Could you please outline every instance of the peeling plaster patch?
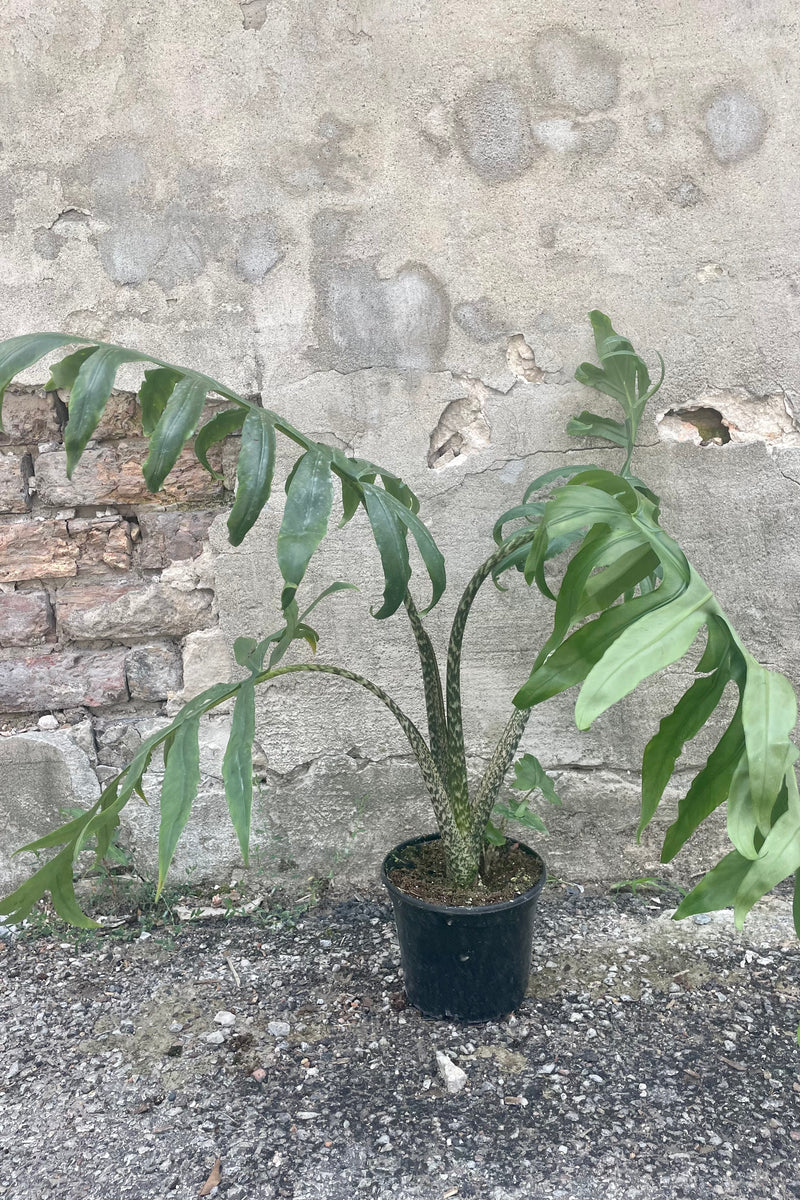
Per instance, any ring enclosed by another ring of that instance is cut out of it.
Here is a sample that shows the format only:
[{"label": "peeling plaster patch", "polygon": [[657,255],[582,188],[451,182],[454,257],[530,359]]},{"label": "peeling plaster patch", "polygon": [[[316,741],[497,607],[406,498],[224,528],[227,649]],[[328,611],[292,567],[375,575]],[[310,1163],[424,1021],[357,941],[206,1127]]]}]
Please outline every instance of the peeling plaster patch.
[{"label": "peeling plaster patch", "polygon": [[685,177],[672,187],[667,194],[669,199],[679,207],[684,208],[692,207],[704,201],[706,197],[703,192],[690,177]]},{"label": "peeling plaster patch", "polygon": [[488,297],[482,296],[474,301],[462,302],[454,307],[453,312],[454,319],[461,329],[473,340],[479,343],[489,343],[497,340],[509,332],[508,325],[497,313]]},{"label": "peeling plaster patch", "polygon": [[522,334],[515,334],[509,339],[506,356],[509,369],[520,379],[534,383],[540,382],[545,378],[545,373],[536,363],[534,352]]},{"label": "peeling plaster patch", "polygon": [[544,148],[560,154],[587,152],[597,154],[605,153],[615,141],[617,134],[617,125],[613,120],[606,118],[587,123],[578,123],[571,119],[553,118],[537,122],[532,129],[536,142]]},{"label": "peeling plaster patch", "polygon": [[529,113],[525,98],[517,84],[506,79],[481,82],[469,90],[457,106],[455,117],[458,136],[463,154],[481,178],[492,184],[508,180],[524,172],[534,162],[535,148],[531,135]]},{"label": "peeling plaster patch", "polygon": [[699,282],[704,283],[708,283],[719,282],[729,277],[729,272],[727,268],[717,263],[710,262],[701,265],[696,272],[696,277]]},{"label": "peeling plaster patch", "polygon": [[619,89],[617,57],[594,38],[576,35],[565,29],[552,29],[544,32],[538,40],[534,49],[534,68],[537,74],[543,99],[550,103],[568,108],[582,114],[609,109],[616,103]]},{"label": "peeling plaster patch", "polygon": [[315,328],[320,364],[329,369],[349,371],[381,366],[398,369],[429,370],[438,365],[447,343],[449,331],[450,307],[445,288],[424,264],[410,262],[404,265],[390,278],[380,277],[373,260],[361,260],[351,256],[347,243],[351,213],[325,212],[314,221],[313,236],[317,247],[312,270],[316,294]]},{"label": "peeling plaster patch", "polygon": [[283,258],[284,254],[279,236],[275,227],[267,221],[255,221],[245,228],[238,246],[235,263],[236,273],[248,283],[259,283]]},{"label": "peeling plaster patch", "polygon": [[263,27],[266,21],[269,0],[239,0],[239,4],[242,14],[242,23],[245,30],[253,29],[257,31]]},{"label": "peeling plaster patch", "polygon": [[461,381],[467,392],[465,396],[452,401],[446,406],[436,427],[431,434],[428,461],[429,468],[438,470],[454,463],[458,458],[478,453],[489,446],[491,439],[491,429],[485,414],[485,403],[492,391],[479,380],[463,377]]},{"label": "peeling plaster patch", "polygon": [[136,285],[143,283],[167,249],[169,239],[162,222],[155,217],[141,213],[135,213],[121,219],[105,234],[99,240],[99,251],[102,264],[109,277],[118,284]]},{"label": "peeling plaster patch", "polygon": [[767,124],[764,112],[760,105],[743,92],[734,90],[723,90],[715,94],[706,105],[703,113],[705,129],[712,152],[719,161],[724,163],[738,161],[755,153],[763,142]]},{"label": "peeling plaster patch", "polygon": [[800,425],[784,392],[758,396],[742,388],[710,389],[700,395],[693,403],[671,409],[655,417],[659,435],[663,441],[689,442],[699,446],[730,444],[749,444],[761,442],[770,447],[778,446],[785,448],[800,446]]}]

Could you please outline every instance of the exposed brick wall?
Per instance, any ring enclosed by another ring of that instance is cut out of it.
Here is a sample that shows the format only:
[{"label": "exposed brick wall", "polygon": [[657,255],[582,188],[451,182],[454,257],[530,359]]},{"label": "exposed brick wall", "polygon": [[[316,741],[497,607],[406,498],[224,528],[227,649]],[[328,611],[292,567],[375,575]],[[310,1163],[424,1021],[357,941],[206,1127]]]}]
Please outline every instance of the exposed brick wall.
[{"label": "exposed brick wall", "polygon": [[[206,571],[196,587],[175,586],[174,570],[162,579],[163,570],[201,558],[212,519],[231,501],[228,491],[202,468],[190,450],[184,451],[161,492],[154,496],[146,490],[140,467],[146,452],[135,394],[115,394],[72,480],[67,480],[63,436],[68,396],[10,389],[4,404],[4,433],[0,434],[0,731],[31,728],[43,717],[72,725],[90,717],[96,729],[143,716],[156,717],[182,686],[182,647],[185,636],[216,625],[213,591]],[[217,447],[211,464],[221,470],[225,449]]]}]

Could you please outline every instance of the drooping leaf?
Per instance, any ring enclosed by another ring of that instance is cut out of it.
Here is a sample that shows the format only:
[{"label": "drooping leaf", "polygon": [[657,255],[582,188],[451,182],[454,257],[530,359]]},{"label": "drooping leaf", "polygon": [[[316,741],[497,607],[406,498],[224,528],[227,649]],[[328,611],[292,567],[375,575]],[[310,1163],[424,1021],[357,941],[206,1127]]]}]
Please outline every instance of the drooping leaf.
[{"label": "drooping leaf", "polygon": [[2,430],[2,403],[6,389],[15,376],[34,364],[46,355],[62,346],[70,344],[74,339],[62,334],[46,333],[28,334],[5,340],[0,345],[0,430]]},{"label": "drooping leaf", "polygon": [[720,667],[714,673],[696,680],[680,699],[670,714],[661,720],[658,731],[648,743],[643,754],[641,817],[637,833],[638,840],[654,815],[685,745],[698,734],[716,708],[731,677],[729,671]]},{"label": "drooping leaf", "polygon": [[246,534],[252,527],[266,504],[270,494],[275,463],[276,445],[275,428],[268,414],[262,409],[252,409],[247,414],[242,429],[242,437],[237,466],[237,485],[235,501],[228,519],[229,540],[233,546],[240,545]]},{"label": "drooping leaf", "polygon": [[138,395],[141,412],[142,428],[145,436],[149,437],[155,430],[176,385],[184,376],[182,372],[168,367],[159,367],[145,371]]},{"label": "drooping leaf", "polygon": [[677,818],[667,830],[661,854],[661,862],[670,862],[704,820],[727,799],[734,772],[745,751],[745,744],[740,702],[730,724],[709,756],[705,765],[695,777],[687,793],[680,801]]},{"label": "drooping leaf", "polygon": [[572,436],[601,438],[623,448],[627,447],[627,435],[624,425],[617,421],[594,414],[585,410],[577,416],[570,419],[565,431]]},{"label": "drooping leaf", "polygon": [[411,510],[400,504],[389,492],[389,506],[398,520],[403,524],[413,537],[430,579],[432,590],[431,600],[427,608],[421,610],[423,615],[431,610],[438,602],[446,589],[446,579],[445,560],[443,555],[426,526]]},{"label": "drooping leaf", "polygon": [[145,355],[112,346],[101,345],[83,361],[70,391],[68,419],[64,432],[64,445],[67,456],[67,474],[70,478],[101,417],[112,390],[117,370],[123,363],[147,360]]},{"label": "drooping leaf", "polygon": [[674,662],[687,652],[704,622],[708,602],[714,598],[704,583],[696,575],[689,587],[683,594],[657,609],[623,631],[587,676],[576,705],[575,720],[579,729],[587,729],[597,717],[632,691],[644,679]]},{"label": "drooping leaf", "polygon": [[253,783],[253,742],[255,735],[255,685],[248,681],[240,687],[236,698],[228,743],[223,760],[222,773],[230,816],[241,848],[245,866],[248,866]]},{"label": "drooping leaf", "polygon": [[573,464],[558,467],[550,470],[535,478],[526,488],[523,498],[523,504],[528,504],[531,496],[542,490],[559,479],[568,480],[578,473],[591,469],[587,464]]},{"label": "drooping leaf", "polygon": [[581,620],[594,613],[603,611],[622,595],[642,583],[642,593],[655,590],[650,583],[651,576],[658,569],[659,560],[649,544],[637,546],[623,554],[606,568],[587,580],[581,600],[574,615],[574,620]]},{"label": "drooping leaf", "polygon": [[167,476],[174,466],[188,438],[192,437],[200,418],[208,391],[207,380],[186,376],[177,382],[172,390],[164,410],[151,436],[149,453],[143,467],[143,472],[149,491],[156,492],[160,490]]},{"label": "drooping leaf", "polygon": [[159,871],[157,895],[161,895],[178,841],[188,820],[200,781],[199,745],[198,740],[200,716],[196,715],[182,721],[175,731],[173,743],[164,774],[161,795],[161,821],[159,831],[159,850],[158,857]]},{"label": "drooping leaf", "polygon": [[362,498],[362,493],[359,487],[355,486],[349,479],[341,478],[341,488],[343,515],[340,524],[340,528],[346,525],[353,517],[361,504]]},{"label": "drooping leaf", "polygon": [[208,453],[212,445],[219,443],[227,437],[240,430],[245,422],[246,410],[242,408],[233,408],[220,411],[198,431],[194,444],[195,453],[199,461],[206,471],[216,480],[220,481],[224,479],[223,475],[212,468],[208,460]]},{"label": "drooping leaf", "polygon": [[280,603],[284,611],[292,599],[304,575],[311,557],[327,531],[333,498],[330,464],[330,457],[325,448],[314,445],[298,461],[289,483],[283,518],[277,541],[277,560],[285,585]]},{"label": "drooping leaf", "polygon": [[82,365],[90,355],[94,354],[97,349],[97,345],[89,345],[80,348],[53,365],[50,369],[50,376],[45,386],[45,391],[52,391],[72,388]]},{"label": "drooping leaf", "polygon": [[732,907],[735,901],[736,895],[751,865],[751,861],[743,857],[734,849],[726,855],[711,871],[707,873],[696,887],[685,896],[674,913],[674,919],[678,920],[691,915]]},{"label": "drooping leaf", "polygon": [[398,518],[388,496],[380,489],[366,482],[363,486],[365,504],[376,544],[380,555],[384,578],[384,593],[383,604],[374,615],[377,619],[383,619],[393,614],[402,604],[411,574],[405,524]]},{"label": "drooping leaf", "polygon": [[750,782],[748,758],[746,752],[741,757],[732,776],[729,788],[726,809],[726,818],[728,837],[738,852],[744,857],[750,859],[757,858],[764,839],[759,833],[754,813],[753,798]]},{"label": "drooping leaf", "polygon": [[770,814],[783,779],[790,747],[789,737],[797,721],[797,703],[791,684],[783,675],[766,669],[748,657],[743,696],[743,719],[747,752],[753,816],[762,833],[766,834],[770,826]]}]

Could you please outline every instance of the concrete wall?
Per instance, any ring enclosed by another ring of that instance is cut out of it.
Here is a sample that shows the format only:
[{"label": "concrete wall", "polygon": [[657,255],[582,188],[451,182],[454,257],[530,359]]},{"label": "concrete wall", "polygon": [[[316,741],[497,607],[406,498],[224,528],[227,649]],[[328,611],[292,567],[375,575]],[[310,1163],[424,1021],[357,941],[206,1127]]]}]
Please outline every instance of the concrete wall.
[{"label": "concrete wall", "polygon": [[[104,337],[198,366],[252,393],[311,433],[397,469],[424,498],[424,514],[448,556],[452,596],[490,549],[494,517],[519,499],[528,479],[572,454],[612,464],[615,456],[567,443],[565,421],[594,399],[571,380],[576,363],[592,354],[586,311],[600,306],[651,360],[662,350],[668,379],[642,432],[638,469],[665,498],[665,522],[718,592],[754,652],[800,681],[797,627],[800,448],[794,391],[798,386],[798,16],[794,3],[663,0],[612,6],[554,0],[535,8],[501,0],[486,6],[418,0],[192,0],[182,4],[7,0],[0,16],[6,74],[0,90],[1,335],[51,328]],[[2,641],[7,769],[0,781],[14,841],[53,819],[54,794],[94,767],[110,770],[186,690],[230,666],[225,643],[276,624],[279,582],[270,552],[280,515],[278,499],[239,551],[226,544],[223,519],[190,534],[177,576],[141,517],[146,500],[107,493],[119,465],[119,433],[98,444],[94,469],[105,489],[62,495],[57,428],[3,445],[1,534],[18,546],[22,524],[51,540],[73,572],[53,575],[52,560],[4,576],[0,606],[29,614],[32,633]],[[418,777],[392,718],[341,684],[299,679],[267,691],[259,715],[263,783],[256,821],[259,863],[369,877],[389,841],[430,825]],[[579,735],[571,724],[571,698],[552,702],[533,718],[525,743],[559,774],[566,804],[543,851],[559,875],[616,878],[656,870],[657,840],[635,848],[637,766],[658,712],[686,684],[689,668],[673,671]],[[332,542],[308,584],[352,577],[364,593],[334,599],[320,621],[322,656],[382,681],[414,717],[421,714],[409,637],[400,616],[380,627],[370,619],[377,559],[354,525]],[[468,733],[478,769],[546,630],[547,610],[521,587],[481,598],[465,661]],[[207,727],[202,802],[176,869],[214,877],[236,869],[236,848],[221,819],[219,772],[225,714]],[[118,691],[43,702],[30,660],[62,654],[116,654]],[[136,626],[120,590],[150,588],[203,608],[193,625]],[[135,696],[128,667],[155,641],[176,669],[157,697]],[[154,812],[132,807],[126,832],[143,867],[153,861]],[[61,590],[118,589],[104,618],[100,591],[88,608],[58,609]],[[215,508],[189,488],[154,503],[168,515]],[[445,640],[451,601],[431,615],[432,633]],[[97,548],[113,528],[125,561]],[[680,871],[703,863],[707,844]]]}]

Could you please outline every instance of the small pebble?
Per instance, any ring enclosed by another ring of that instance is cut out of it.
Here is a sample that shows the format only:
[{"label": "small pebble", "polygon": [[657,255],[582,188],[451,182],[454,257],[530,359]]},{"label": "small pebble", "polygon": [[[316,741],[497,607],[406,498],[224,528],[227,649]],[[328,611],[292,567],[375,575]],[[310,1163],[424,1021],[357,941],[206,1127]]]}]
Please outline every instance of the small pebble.
[{"label": "small pebble", "polygon": [[268,1033],[274,1037],[284,1037],[288,1035],[290,1031],[290,1026],[288,1022],[278,1020],[274,1020],[269,1022],[267,1027]]},{"label": "small pebble", "polygon": [[205,1035],[205,1042],[212,1044],[222,1044],[224,1041],[224,1034],[220,1031],[215,1031]]},{"label": "small pebble", "polygon": [[710,913],[701,913],[694,915],[693,920],[696,925],[706,925],[711,923],[713,919]]},{"label": "small pebble", "polygon": [[59,723],[56,717],[51,714],[46,714],[38,719],[38,729],[45,731],[51,731],[59,728]]},{"label": "small pebble", "polygon": [[217,1012],[214,1018],[215,1023],[227,1027],[233,1026],[236,1022],[236,1018],[234,1014],[225,1010]]}]

